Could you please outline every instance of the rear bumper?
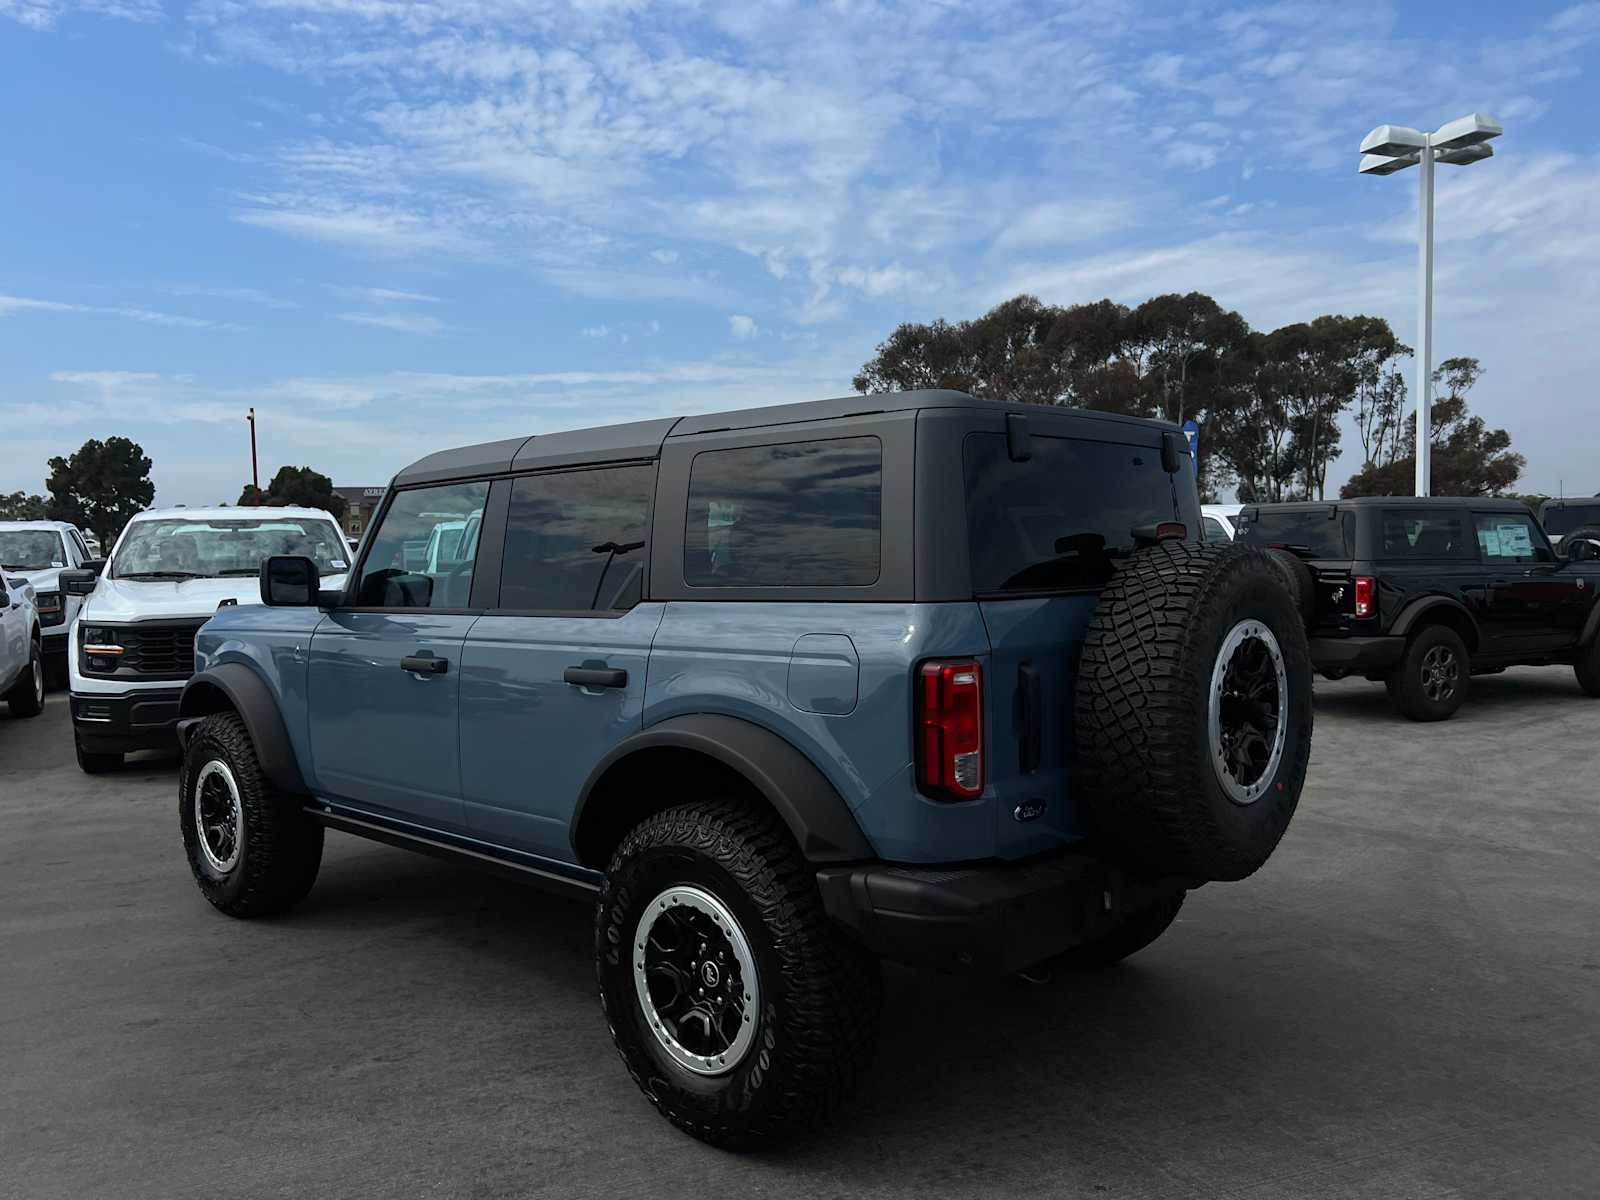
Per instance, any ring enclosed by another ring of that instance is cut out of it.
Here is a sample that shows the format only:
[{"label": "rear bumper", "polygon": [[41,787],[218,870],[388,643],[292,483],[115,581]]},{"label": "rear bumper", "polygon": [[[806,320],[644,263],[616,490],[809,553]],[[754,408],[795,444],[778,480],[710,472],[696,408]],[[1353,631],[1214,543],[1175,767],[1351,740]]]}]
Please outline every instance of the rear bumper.
[{"label": "rear bumper", "polygon": [[1403,655],[1406,643],[1405,638],[1389,636],[1346,638],[1313,637],[1309,640],[1313,667],[1320,673],[1379,675],[1386,673]]},{"label": "rear bumper", "polygon": [[134,750],[176,748],[176,724],[182,687],[142,689],[118,693],[72,693],[70,701],[75,736],[85,750],[91,752],[122,752]]},{"label": "rear bumper", "polygon": [[887,959],[958,973],[1009,973],[1033,966],[1116,927],[1129,917],[1188,887],[1187,880],[1138,880],[1087,854],[1068,852],[1022,863],[991,862],[950,867],[911,867],[878,863],[820,869],[817,876],[825,911],[857,940]]}]

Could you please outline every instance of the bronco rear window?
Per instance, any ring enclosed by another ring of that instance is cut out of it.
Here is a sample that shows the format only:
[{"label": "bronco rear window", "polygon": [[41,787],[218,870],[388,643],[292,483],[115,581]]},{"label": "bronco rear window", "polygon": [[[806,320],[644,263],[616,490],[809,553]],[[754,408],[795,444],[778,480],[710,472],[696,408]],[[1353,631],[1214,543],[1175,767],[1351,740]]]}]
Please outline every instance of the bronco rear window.
[{"label": "bronco rear window", "polygon": [[[1031,458],[1018,463],[1010,459],[1004,434],[972,433],[965,439],[963,455],[972,575],[977,594],[1021,593],[1102,587],[1110,578],[1118,561],[1136,550],[1134,529],[1185,519],[1178,507],[1173,479],[1163,468],[1159,448],[1042,436],[1031,437]],[[1190,527],[1190,537],[1198,537],[1198,528]]]},{"label": "bronco rear window", "polygon": [[1251,545],[1285,547],[1309,559],[1345,560],[1354,558],[1355,515],[1348,511],[1340,513],[1331,506],[1327,508],[1290,510],[1246,509],[1241,512],[1237,525],[1236,540]]},{"label": "bronco rear window", "polygon": [[1600,525],[1600,503],[1569,503],[1551,504],[1546,507],[1543,522],[1546,532],[1553,537],[1559,537],[1585,526]]}]

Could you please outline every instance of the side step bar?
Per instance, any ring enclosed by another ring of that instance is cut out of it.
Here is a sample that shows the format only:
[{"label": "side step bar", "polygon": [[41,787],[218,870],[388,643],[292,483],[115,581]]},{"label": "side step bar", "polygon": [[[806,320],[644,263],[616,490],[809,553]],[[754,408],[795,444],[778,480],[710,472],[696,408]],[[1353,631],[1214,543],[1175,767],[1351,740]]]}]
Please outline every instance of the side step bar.
[{"label": "side step bar", "polygon": [[603,878],[600,873],[532,856],[493,850],[481,844],[458,840],[432,831],[424,832],[364,815],[356,816],[332,809],[320,803],[313,803],[305,808],[306,816],[324,827],[413,851],[577,898],[591,898],[599,891]]}]

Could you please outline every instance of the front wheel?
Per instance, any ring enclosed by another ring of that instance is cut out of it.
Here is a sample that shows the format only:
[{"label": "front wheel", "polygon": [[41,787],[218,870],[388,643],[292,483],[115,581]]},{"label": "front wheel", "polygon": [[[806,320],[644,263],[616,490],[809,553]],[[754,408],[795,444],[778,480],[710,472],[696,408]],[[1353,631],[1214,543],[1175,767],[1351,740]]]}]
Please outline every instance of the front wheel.
[{"label": "front wheel", "polygon": [[736,1148],[791,1140],[815,1131],[852,1091],[870,1056],[878,1020],[878,972],[875,958],[845,938],[822,913],[813,877],[787,830],[775,815],[729,801],[685,805],[651,817],[628,834],[611,861],[596,913],[596,951],[601,1000],[617,1049],[637,1085],[668,1121],[712,1146]]},{"label": "front wheel", "polygon": [[209,902],[226,914],[244,919],[286,911],[306,895],[317,876],[323,845],[323,828],[306,818],[299,798],[276,790],[263,773],[243,721],[232,712],[211,715],[197,726],[187,745],[179,781],[179,812],[182,838],[195,881]]},{"label": "front wheel", "polygon": [[22,718],[38,716],[42,712],[45,701],[45,680],[42,651],[38,639],[31,639],[29,666],[6,695],[10,712],[13,717]]},{"label": "front wheel", "polygon": [[1411,638],[1402,658],[1385,680],[1392,703],[1404,715],[1413,720],[1427,722],[1448,719],[1460,708],[1465,699],[1470,673],[1470,662],[1465,644],[1453,629],[1442,625],[1429,625]]}]

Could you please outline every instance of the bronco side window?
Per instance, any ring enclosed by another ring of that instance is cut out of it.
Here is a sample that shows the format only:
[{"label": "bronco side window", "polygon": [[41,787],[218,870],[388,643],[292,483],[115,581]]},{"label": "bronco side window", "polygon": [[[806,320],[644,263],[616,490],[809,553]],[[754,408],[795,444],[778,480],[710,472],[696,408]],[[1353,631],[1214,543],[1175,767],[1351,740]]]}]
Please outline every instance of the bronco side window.
[{"label": "bronco side window", "polygon": [[475,538],[462,537],[464,531],[480,522],[489,487],[487,481],[409,489],[397,493],[377,528],[368,535],[370,543],[355,593],[358,607],[451,609],[468,607],[477,547]]},{"label": "bronco side window", "polygon": [[623,611],[632,608],[640,599],[653,471],[649,466],[637,465],[526,476],[514,481],[507,519],[500,598],[501,609],[543,612]]},{"label": "bronco side window", "polygon": [[1474,513],[1473,517],[1480,548],[1485,561],[1492,563],[1516,562],[1521,563],[1554,561],[1554,556],[1542,532],[1531,517],[1516,513]]}]

